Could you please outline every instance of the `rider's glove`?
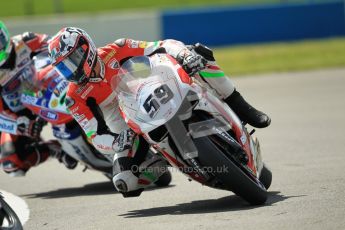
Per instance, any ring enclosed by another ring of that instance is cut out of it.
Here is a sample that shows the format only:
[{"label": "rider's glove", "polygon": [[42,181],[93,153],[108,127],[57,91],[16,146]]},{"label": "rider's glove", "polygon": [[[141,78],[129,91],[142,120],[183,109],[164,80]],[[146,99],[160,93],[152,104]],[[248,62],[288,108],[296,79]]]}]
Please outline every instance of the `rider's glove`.
[{"label": "rider's glove", "polygon": [[39,137],[44,125],[47,123],[41,120],[42,119],[31,120],[27,117],[25,116],[21,116],[17,118],[17,131],[19,135],[29,136],[30,137],[35,138],[39,138]]},{"label": "rider's glove", "polygon": [[205,60],[202,56],[191,51],[187,49],[183,50],[177,55],[177,60],[182,66],[187,73],[191,76],[193,75],[205,67]]},{"label": "rider's glove", "polygon": [[118,136],[115,140],[113,144],[113,150],[116,152],[121,152],[132,147],[132,144],[134,139],[135,133],[130,129],[126,129],[128,130],[123,130]]}]

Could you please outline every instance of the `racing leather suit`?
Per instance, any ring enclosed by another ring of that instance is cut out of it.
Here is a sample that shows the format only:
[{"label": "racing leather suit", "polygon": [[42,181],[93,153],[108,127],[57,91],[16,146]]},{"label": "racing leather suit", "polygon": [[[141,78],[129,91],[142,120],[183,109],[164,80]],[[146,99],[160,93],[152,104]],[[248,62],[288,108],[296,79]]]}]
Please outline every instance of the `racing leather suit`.
[{"label": "racing leather suit", "polygon": [[0,164],[5,172],[13,176],[23,176],[29,168],[39,164],[47,160],[50,155],[56,155],[59,151],[60,146],[54,141],[45,142],[33,138],[27,133],[24,135],[19,131],[17,123],[20,119],[26,120],[34,126],[36,117],[30,110],[26,109],[20,101],[21,93],[21,79],[26,78],[35,73],[34,67],[32,61],[33,56],[41,52],[47,51],[47,44],[48,36],[44,34],[38,34],[27,32],[26,33],[12,37],[11,40],[13,47],[10,55],[8,59],[0,68],[0,92],[1,96],[0,103],[0,123],[1,139],[0,144],[1,148],[0,159]]},{"label": "racing leather suit", "polygon": [[[121,64],[126,60],[133,56],[148,55],[162,50],[175,58],[183,50],[188,48],[182,43],[175,40],[166,40],[153,42],[139,41],[123,38],[98,49],[98,61],[101,67],[100,76],[101,80],[94,79],[90,78],[86,84],[82,85],[78,85],[74,83],[70,83],[66,99],[67,106],[74,117],[97,149],[104,154],[114,154],[113,146],[115,142],[120,141],[120,132],[129,128],[121,117],[115,92],[112,90],[111,85],[112,78],[116,78],[118,72]],[[114,159],[114,174],[113,181],[117,189],[124,194],[143,188],[153,182],[146,178],[142,177],[131,170],[131,165],[150,165],[150,167],[156,167],[164,163],[154,158],[145,161],[145,150],[149,148],[142,139],[136,138],[139,144],[134,144],[136,150],[129,148],[122,151],[115,152]],[[234,90],[234,86],[216,64],[214,60],[209,60],[210,68],[204,70],[206,76],[203,80],[215,89],[222,98],[228,97]],[[117,180],[123,180],[125,187],[116,184]],[[159,173],[150,178],[158,179]],[[138,145],[142,147],[137,148]]]}]

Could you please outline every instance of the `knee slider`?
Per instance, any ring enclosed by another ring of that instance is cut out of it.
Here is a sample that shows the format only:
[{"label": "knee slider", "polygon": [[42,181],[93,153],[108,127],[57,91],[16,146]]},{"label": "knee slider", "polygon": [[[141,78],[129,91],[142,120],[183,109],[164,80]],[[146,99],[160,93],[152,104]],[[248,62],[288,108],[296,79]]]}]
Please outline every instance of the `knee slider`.
[{"label": "knee slider", "polygon": [[113,183],[118,192],[127,192],[134,191],[138,189],[139,189],[138,179],[131,171],[127,170],[128,171],[123,171],[113,176]]}]

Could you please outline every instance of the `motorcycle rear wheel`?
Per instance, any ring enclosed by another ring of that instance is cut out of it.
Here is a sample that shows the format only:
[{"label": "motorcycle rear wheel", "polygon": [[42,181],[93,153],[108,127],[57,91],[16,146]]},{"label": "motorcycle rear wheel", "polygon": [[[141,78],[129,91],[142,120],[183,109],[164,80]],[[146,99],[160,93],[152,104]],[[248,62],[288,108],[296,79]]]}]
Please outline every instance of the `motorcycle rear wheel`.
[{"label": "motorcycle rear wheel", "polygon": [[153,183],[158,187],[165,187],[169,185],[172,179],[172,176],[170,171],[168,170],[161,176],[160,176],[158,180]]}]

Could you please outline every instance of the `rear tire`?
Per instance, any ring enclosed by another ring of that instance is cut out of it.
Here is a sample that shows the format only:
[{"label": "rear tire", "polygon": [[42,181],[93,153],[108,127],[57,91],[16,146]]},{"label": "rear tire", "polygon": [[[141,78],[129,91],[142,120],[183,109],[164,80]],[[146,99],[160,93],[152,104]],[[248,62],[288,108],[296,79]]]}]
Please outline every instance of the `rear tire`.
[{"label": "rear tire", "polygon": [[261,182],[265,187],[267,190],[270,186],[272,181],[272,173],[270,169],[264,164],[260,175],[259,179]]},{"label": "rear tire", "polygon": [[248,175],[226,156],[208,137],[203,137],[193,140],[196,146],[198,151],[198,157],[200,162],[203,167],[211,167],[213,173],[224,185],[227,189],[233,191],[237,195],[241,197],[252,205],[259,205],[264,203],[267,199],[267,192],[263,185],[259,181],[252,178]]}]

